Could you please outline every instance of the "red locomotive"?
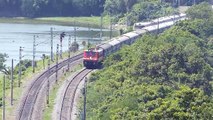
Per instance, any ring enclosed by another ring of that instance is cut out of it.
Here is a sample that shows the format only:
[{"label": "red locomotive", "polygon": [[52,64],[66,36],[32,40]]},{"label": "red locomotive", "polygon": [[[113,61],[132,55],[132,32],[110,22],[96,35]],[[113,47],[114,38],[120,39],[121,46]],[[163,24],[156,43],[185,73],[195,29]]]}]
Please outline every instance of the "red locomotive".
[{"label": "red locomotive", "polygon": [[93,49],[85,50],[84,49],[83,59],[83,63],[86,68],[95,68],[100,67],[102,62],[104,58],[104,50],[100,48],[91,48]]}]

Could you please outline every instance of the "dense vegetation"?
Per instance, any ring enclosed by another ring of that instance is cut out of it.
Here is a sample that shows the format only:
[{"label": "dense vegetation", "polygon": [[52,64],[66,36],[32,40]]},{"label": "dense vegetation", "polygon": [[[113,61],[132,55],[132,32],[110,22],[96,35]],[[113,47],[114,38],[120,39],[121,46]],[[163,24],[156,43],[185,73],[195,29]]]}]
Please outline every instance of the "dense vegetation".
[{"label": "dense vegetation", "polygon": [[[0,0],[0,16],[12,16],[10,17],[17,16],[33,17],[54,16],[98,16],[104,13],[105,14],[110,14],[114,16],[118,19],[119,18],[123,18],[127,17],[133,19],[133,20],[156,17],[155,14],[156,14],[160,15],[163,11],[166,15],[171,11],[171,7],[168,6],[177,7],[177,5],[189,5],[193,4],[193,0],[182,0],[180,4],[176,1],[165,0],[161,0],[161,4],[159,0]],[[206,1],[208,0],[200,0],[195,2],[199,3],[198,2]]]},{"label": "dense vegetation", "polygon": [[6,58],[8,57],[7,54],[4,54],[0,53],[0,72],[1,72],[5,74],[9,74],[9,72],[5,64],[3,63],[6,62]]},{"label": "dense vegetation", "polygon": [[[211,36],[213,33],[213,12],[207,3],[203,3],[190,8],[187,14],[192,19],[180,22],[160,35],[145,35],[131,46],[125,46],[119,51],[108,57],[104,62],[105,68],[93,74],[90,79],[90,84],[88,85],[87,110],[87,117],[92,120],[97,119],[111,119],[115,120],[120,119],[177,119],[185,120],[192,119],[213,119],[212,115],[213,111],[212,87],[213,83],[213,65],[211,60],[213,56],[212,51],[213,44]],[[199,15],[206,13],[206,10],[210,11],[207,17],[201,19]],[[194,13],[195,10],[200,12]]]}]

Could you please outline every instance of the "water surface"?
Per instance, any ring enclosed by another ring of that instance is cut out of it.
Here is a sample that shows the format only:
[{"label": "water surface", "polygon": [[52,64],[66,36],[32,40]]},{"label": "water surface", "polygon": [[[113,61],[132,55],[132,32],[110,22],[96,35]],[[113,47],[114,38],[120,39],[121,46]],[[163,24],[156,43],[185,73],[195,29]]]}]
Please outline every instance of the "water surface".
[{"label": "water surface", "polygon": [[[41,59],[42,55],[43,54],[50,55],[51,48],[50,47],[51,45],[50,28],[53,28],[53,51],[55,54],[56,50],[56,45],[60,43],[60,33],[64,32],[67,34],[66,35],[63,40],[63,51],[69,50],[68,49],[68,44],[69,34],[71,37],[71,41],[73,42],[75,37],[74,37],[76,34],[76,40],[79,44],[81,49],[82,47],[83,49],[82,42],[83,41],[90,41],[90,43],[95,43],[95,44],[100,42],[100,30],[98,29],[86,28],[82,27],[62,26],[58,25],[36,24],[16,24],[4,23],[0,23],[0,53],[4,53],[8,54],[9,58],[7,60],[6,65],[9,66],[11,65],[11,59],[15,59],[14,63],[17,64],[19,59],[19,46],[23,47],[23,58],[21,59],[32,59],[33,43],[33,37],[35,34],[36,48],[36,60]],[[107,38],[107,36],[108,30],[103,30],[103,38],[102,40]],[[76,28],[76,33],[75,35],[74,28]]]}]

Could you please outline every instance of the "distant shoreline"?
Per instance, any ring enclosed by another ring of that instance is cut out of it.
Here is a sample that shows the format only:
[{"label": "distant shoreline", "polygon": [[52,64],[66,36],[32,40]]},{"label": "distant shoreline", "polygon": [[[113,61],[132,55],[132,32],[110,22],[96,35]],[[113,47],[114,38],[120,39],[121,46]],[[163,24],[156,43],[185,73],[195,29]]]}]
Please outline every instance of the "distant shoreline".
[{"label": "distant shoreline", "polygon": [[[34,18],[30,19],[32,18],[16,17],[0,17],[0,23],[9,23],[26,24],[50,24],[59,25],[70,26],[74,26],[87,27],[100,28],[101,20],[101,18],[96,16],[92,16],[94,17],[50,17]],[[108,27],[110,23],[110,18],[107,16],[106,15],[103,19],[103,28],[108,28]]]}]

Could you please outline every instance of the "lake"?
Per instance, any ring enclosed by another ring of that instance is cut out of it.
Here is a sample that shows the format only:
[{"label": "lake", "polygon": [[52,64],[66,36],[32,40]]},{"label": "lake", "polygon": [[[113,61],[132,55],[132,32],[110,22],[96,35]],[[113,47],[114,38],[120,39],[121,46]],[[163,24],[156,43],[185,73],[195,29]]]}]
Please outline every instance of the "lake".
[{"label": "lake", "polygon": [[[38,24],[16,24],[4,23],[0,23],[0,53],[4,53],[8,54],[9,58],[7,60],[5,64],[8,66],[11,66],[11,60],[15,58],[14,64],[17,64],[19,59],[19,46],[23,47],[23,53],[22,51],[23,58],[21,59],[31,59],[32,61],[33,49],[33,37],[35,34],[36,52],[36,60],[37,60],[41,59],[42,55],[43,54],[50,55],[51,48],[51,38],[50,29],[53,28],[53,52],[56,53],[56,45],[60,43],[60,35],[63,31],[66,34],[63,40],[63,51],[67,51],[68,49],[68,44],[69,34],[71,37],[71,41],[73,42],[75,37],[74,37],[76,34],[76,40],[79,44],[81,49],[83,48],[82,43],[84,41],[88,41],[89,38],[90,43],[96,44],[99,43],[105,39],[107,39],[109,35],[109,31],[105,29],[103,29],[103,36],[101,41],[100,36],[100,29],[88,28],[81,27],[63,26],[58,25]],[[74,32],[74,28],[76,28],[76,32]]]}]

